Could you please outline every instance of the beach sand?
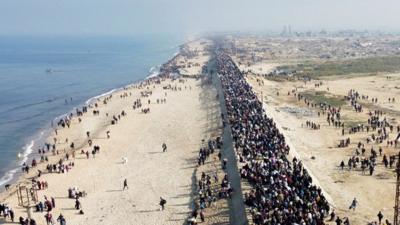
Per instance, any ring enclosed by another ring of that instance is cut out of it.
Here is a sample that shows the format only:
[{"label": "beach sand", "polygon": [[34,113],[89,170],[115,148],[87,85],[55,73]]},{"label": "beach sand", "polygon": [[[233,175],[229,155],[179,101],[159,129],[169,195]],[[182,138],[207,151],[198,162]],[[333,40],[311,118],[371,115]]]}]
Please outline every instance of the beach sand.
[{"label": "beach sand", "polygon": [[[74,117],[71,128],[58,129],[58,138],[57,150],[69,149],[68,144],[72,141],[85,150],[91,151],[92,147],[87,146],[86,131],[90,131],[93,144],[101,146],[100,153],[86,160],[86,155],[79,154],[81,149],[77,148],[75,159],[70,159],[75,165],[68,173],[60,174],[44,174],[38,179],[47,181],[49,185],[48,189],[38,191],[39,200],[43,201],[45,196],[55,198],[56,207],[52,212],[54,219],[62,212],[69,224],[182,224],[188,218],[193,202],[195,174],[198,151],[203,139],[207,139],[212,136],[216,129],[211,129],[208,115],[210,108],[217,112],[219,106],[215,97],[216,92],[212,85],[206,85],[203,89],[201,80],[186,79],[184,83],[170,80],[164,81],[160,84],[152,84],[140,89],[130,88],[113,94],[112,100],[105,105],[98,101],[99,105],[100,115],[94,117],[89,108],[89,113],[84,114],[81,124]],[[69,187],[77,187],[82,191],[87,191],[87,197],[80,198],[84,214],[79,216],[78,211],[74,209],[75,200],[67,198]],[[15,194],[6,198],[5,203],[14,209],[17,221],[19,216],[27,217],[24,209],[18,206]],[[142,113],[140,109],[132,110],[133,103],[138,97],[142,99],[143,108],[150,107],[150,113],[146,114]],[[123,109],[128,115],[121,118],[116,125],[110,125],[112,115],[119,115]],[[33,217],[38,224],[45,224],[44,213],[33,212]],[[161,196],[167,200],[165,211],[160,211],[159,202]],[[150,97],[140,97],[140,92],[145,90],[154,92]],[[176,91],[163,89],[167,84],[182,88]],[[129,190],[122,191],[124,178],[128,180]],[[131,92],[131,96],[120,98],[119,94]],[[167,152],[163,152],[161,147],[164,142],[168,146]],[[166,103],[157,104],[155,99],[165,99]],[[111,138],[107,140],[106,131],[110,131]],[[129,160],[126,165],[121,158],[125,157]],[[65,143],[65,138],[69,138],[69,143]],[[49,160],[56,160],[56,156]],[[148,99],[152,101],[148,104]]]},{"label": "beach sand", "polygon": [[186,43],[181,50],[181,54],[178,55],[175,59],[175,64],[179,69],[179,73],[186,76],[198,76],[202,74],[203,65],[205,65],[210,59],[210,54],[209,50],[212,45],[212,41],[205,39],[199,39]]}]

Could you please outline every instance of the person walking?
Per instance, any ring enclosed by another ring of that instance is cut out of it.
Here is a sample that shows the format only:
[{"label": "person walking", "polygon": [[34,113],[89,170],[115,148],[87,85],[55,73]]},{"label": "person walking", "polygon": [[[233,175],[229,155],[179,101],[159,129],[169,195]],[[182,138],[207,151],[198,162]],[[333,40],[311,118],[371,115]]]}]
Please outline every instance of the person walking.
[{"label": "person walking", "polygon": [[57,217],[57,221],[61,224],[59,225],[66,225],[66,220],[62,214],[60,214],[58,218]]},{"label": "person walking", "polygon": [[49,225],[53,224],[53,220],[52,215],[50,212],[47,212],[45,216],[46,221],[47,225]]},{"label": "person walking", "polygon": [[80,204],[79,198],[76,198],[75,203],[75,208],[76,210],[80,210],[81,206],[81,202]]},{"label": "person walking", "polygon": [[162,212],[165,208],[165,204],[168,202],[166,200],[161,197],[160,196],[160,200],[159,204],[161,207],[160,211],[161,210]]},{"label": "person walking", "polygon": [[9,211],[9,215],[12,222],[14,222],[14,216],[15,218],[14,212],[11,208]]},{"label": "person walking", "polygon": [[356,209],[358,202],[356,199],[357,198],[354,198],[349,208],[350,209],[348,210],[353,209],[353,211]]},{"label": "person walking", "polygon": [[129,189],[127,182],[127,179],[124,179],[123,186],[123,190],[128,189]]},{"label": "person walking", "polygon": [[55,201],[54,197],[51,197],[51,203],[53,208],[55,208],[56,207],[55,202]]},{"label": "person walking", "polygon": [[343,224],[346,225],[350,225],[350,221],[349,221],[348,217],[344,217],[346,218],[342,218],[344,219]]},{"label": "person walking", "polygon": [[384,217],[381,211],[379,211],[379,213],[377,215],[379,223],[380,224],[381,224],[383,217]]},{"label": "person walking", "polygon": [[30,219],[29,225],[37,225],[36,221],[34,219]]},{"label": "person walking", "polygon": [[341,225],[342,223],[342,218],[341,220],[339,216],[338,215],[335,221],[336,225]]}]

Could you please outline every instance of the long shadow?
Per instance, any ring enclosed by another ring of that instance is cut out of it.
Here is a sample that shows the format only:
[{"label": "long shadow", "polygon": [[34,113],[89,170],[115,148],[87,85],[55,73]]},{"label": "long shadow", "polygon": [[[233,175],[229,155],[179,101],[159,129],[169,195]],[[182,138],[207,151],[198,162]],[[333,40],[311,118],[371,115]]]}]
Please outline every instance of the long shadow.
[{"label": "long shadow", "polygon": [[189,166],[185,167],[180,168],[182,169],[193,169],[197,167],[195,166]]},{"label": "long shadow", "polygon": [[156,212],[161,211],[159,209],[156,209],[152,210],[140,210],[134,212],[136,213],[143,213]]},{"label": "long shadow", "polygon": [[116,189],[112,190],[106,190],[106,192],[122,192],[125,190],[119,189]]},{"label": "long shadow", "polygon": [[173,204],[169,206],[186,206],[189,204],[187,203],[183,203],[181,204]]},{"label": "long shadow", "polygon": [[191,196],[191,194],[180,194],[174,197],[170,197],[175,199],[182,198],[183,198]]},{"label": "long shadow", "polygon": [[70,199],[67,197],[53,197],[56,199]]},{"label": "long shadow", "polygon": [[76,210],[76,209],[72,207],[73,208],[60,208],[60,210]]},{"label": "long shadow", "polygon": [[158,152],[148,152],[148,154],[161,154],[166,152],[156,151]]},{"label": "long shadow", "polygon": [[[215,79],[217,79],[211,73],[207,73],[207,77],[201,85],[202,87],[199,97],[201,104],[201,109],[208,113],[207,115],[198,119],[203,123],[202,127],[204,130],[204,139],[206,140],[211,137],[217,137],[212,134],[222,129],[222,122],[220,114],[221,109],[220,109],[222,102],[216,103],[219,100],[215,94],[216,93],[210,89],[214,88],[218,91]],[[197,190],[197,157],[187,161],[188,166],[183,169],[194,169],[192,175],[190,188],[191,188],[190,194],[185,194],[176,196],[172,198],[182,198],[191,197],[188,205],[191,210],[194,210],[196,206]],[[230,202],[229,204],[230,214],[223,212],[230,216],[231,224],[241,224],[239,225],[247,224],[247,218],[245,222],[236,220],[235,214],[238,214],[238,207]],[[241,189],[234,186],[236,198],[237,198],[236,203],[242,205],[243,212],[241,213],[239,217],[246,218],[244,208]],[[215,60],[211,59],[208,63],[208,67],[215,68]],[[240,186],[240,179],[237,168],[235,169],[231,170],[237,174],[237,182]],[[189,216],[190,212],[175,213]],[[230,160],[231,164],[236,164],[236,160]],[[183,206],[188,204],[177,204],[172,206]],[[168,221],[182,221],[179,219],[171,219]],[[217,96],[224,96],[220,92],[222,91],[220,89]],[[232,144],[231,142],[231,151],[234,155]],[[224,142],[225,150],[227,145]],[[229,139],[224,137],[224,141]],[[185,220],[183,224],[188,224]],[[219,216],[222,216],[223,213],[221,212]],[[231,175],[228,177],[236,177]]]},{"label": "long shadow", "polygon": [[[197,166],[194,166],[194,169],[191,178],[191,185],[185,185],[184,188],[189,188],[191,189],[189,194],[182,194],[175,197],[173,198],[177,198],[190,197],[189,202],[185,204],[176,204],[172,206],[182,206],[187,205],[191,210],[192,212],[195,208],[195,199],[197,192],[196,190],[197,180],[196,176],[197,172]],[[189,165],[193,165],[194,164],[196,165],[195,159],[191,160],[187,160]],[[186,212],[181,212],[183,213],[175,213],[178,214],[183,214],[187,215],[187,219],[189,217],[190,213]],[[175,221],[173,222],[181,221],[181,219],[171,219],[168,221]],[[184,220],[183,224],[185,225],[187,224],[187,220]]]},{"label": "long shadow", "polygon": [[[226,171],[228,175],[231,184],[234,191],[232,196],[230,200],[228,201],[230,210],[229,211],[229,218],[230,224],[235,225],[241,225],[248,224],[244,203],[242,192],[241,181],[237,164],[237,158],[233,146],[233,140],[230,125],[227,123],[223,130],[223,145],[221,151],[222,157],[228,160]],[[212,74],[215,82],[216,87],[218,91],[218,96],[220,104],[221,109],[221,113],[226,116],[227,115],[227,111],[221,82],[217,74]]]},{"label": "long shadow", "polygon": [[8,221],[5,221],[2,219],[0,219],[0,224],[7,224],[5,223],[10,224],[21,224],[18,222],[13,221],[15,222]]}]

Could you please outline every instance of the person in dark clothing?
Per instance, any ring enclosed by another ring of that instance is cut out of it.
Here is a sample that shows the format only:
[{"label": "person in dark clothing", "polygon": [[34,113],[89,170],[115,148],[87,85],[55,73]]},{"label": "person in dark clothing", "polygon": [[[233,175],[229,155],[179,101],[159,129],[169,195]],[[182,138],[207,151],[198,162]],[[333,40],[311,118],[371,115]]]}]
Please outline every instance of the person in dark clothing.
[{"label": "person in dark clothing", "polygon": [[15,215],[13,210],[11,208],[9,211],[9,215],[12,222],[14,222],[14,219]]},{"label": "person in dark clothing", "polygon": [[123,190],[128,189],[129,189],[127,182],[127,179],[124,179],[123,186]]},{"label": "person in dark clothing", "polygon": [[[313,184],[312,179],[300,160],[296,158],[288,159],[290,149],[283,136],[272,119],[267,116],[262,103],[246,80],[245,74],[240,70],[230,56],[224,52],[223,48],[217,48],[215,54],[217,73],[220,81],[227,113],[224,115],[231,131],[235,151],[241,161],[240,176],[249,183],[250,189],[245,195],[245,204],[250,207],[253,220],[256,225],[264,225],[266,220],[270,224],[325,224],[324,219],[329,213],[330,207],[320,188]],[[304,222],[305,218],[304,211],[314,222]],[[223,160],[223,168],[227,168],[227,161]],[[295,202],[303,202],[300,204],[292,204]],[[232,187],[225,187],[226,190]]]},{"label": "person in dark clothing", "polygon": [[66,220],[62,214],[60,214],[58,218],[57,217],[57,221],[61,224],[59,225],[66,225]]},{"label": "person in dark clothing", "polygon": [[342,223],[342,219],[341,221],[340,217],[336,217],[338,218],[335,220],[336,225],[341,225]]},{"label": "person in dark clothing", "polygon": [[162,212],[165,208],[165,204],[166,206],[167,201],[161,197],[160,196],[160,200],[159,204],[161,207],[160,211],[161,210]]},{"label": "person in dark clothing", "polygon": [[377,215],[379,223],[380,224],[381,224],[383,217],[384,217],[381,211],[379,211],[379,213]]}]

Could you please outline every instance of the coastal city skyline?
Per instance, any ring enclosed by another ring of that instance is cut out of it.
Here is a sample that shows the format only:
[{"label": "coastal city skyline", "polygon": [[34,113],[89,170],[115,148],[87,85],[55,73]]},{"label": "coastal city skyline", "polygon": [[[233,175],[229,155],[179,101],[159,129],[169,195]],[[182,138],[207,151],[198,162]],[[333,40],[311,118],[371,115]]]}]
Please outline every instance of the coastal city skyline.
[{"label": "coastal city skyline", "polygon": [[266,1],[262,0],[242,1],[237,0],[201,1],[193,1],[175,0],[171,1],[159,0],[118,0],[114,1],[104,0],[99,1],[91,0],[82,1],[74,0],[40,0],[36,1],[22,0],[2,0],[0,4],[0,34],[5,35],[68,35],[72,36],[89,35],[133,35],[167,33],[178,33],[182,35],[191,35],[206,32],[236,31],[253,32],[280,32],[284,25],[292,25],[294,31],[315,31],[323,29],[334,31],[344,29],[367,30],[389,32],[399,32],[397,23],[400,19],[397,9],[400,8],[400,2],[393,0],[376,1],[372,0],[357,0],[319,1],[315,0],[293,1],[286,0],[280,1]]}]

